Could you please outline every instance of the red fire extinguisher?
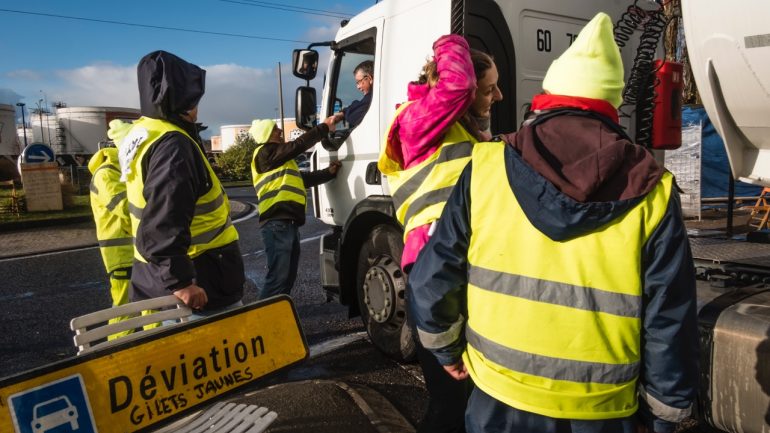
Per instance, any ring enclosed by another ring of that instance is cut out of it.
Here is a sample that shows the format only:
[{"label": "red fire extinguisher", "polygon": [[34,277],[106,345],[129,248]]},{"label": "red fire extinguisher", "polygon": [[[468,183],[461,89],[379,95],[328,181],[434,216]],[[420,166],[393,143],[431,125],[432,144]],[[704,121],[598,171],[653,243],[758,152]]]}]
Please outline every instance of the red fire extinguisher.
[{"label": "red fire extinguisher", "polygon": [[678,149],[681,145],[681,116],[683,81],[683,66],[679,63],[655,60],[655,67],[658,84],[655,89],[655,106],[653,114],[652,149]]}]

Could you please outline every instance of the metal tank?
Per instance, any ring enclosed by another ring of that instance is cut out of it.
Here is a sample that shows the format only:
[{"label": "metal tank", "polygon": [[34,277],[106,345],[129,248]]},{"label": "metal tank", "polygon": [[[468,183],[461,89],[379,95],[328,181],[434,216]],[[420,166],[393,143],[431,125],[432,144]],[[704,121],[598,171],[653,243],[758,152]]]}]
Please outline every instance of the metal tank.
[{"label": "metal tank", "polygon": [[18,139],[16,131],[16,111],[14,105],[0,104],[0,155],[9,156],[15,156],[19,154],[21,149],[21,145]]},{"label": "metal tank", "polygon": [[98,149],[98,143],[108,139],[107,132],[109,122],[115,119],[119,119],[128,121],[137,119],[141,116],[138,109],[115,107],[69,107],[56,109],[56,119],[55,134],[52,147],[57,154],[94,154]]},{"label": "metal tank", "polygon": [[237,137],[247,135],[248,131],[251,126],[250,124],[242,124],[238,125],[224,125],[220,127],[221,141],[221,149],[218,150],[225,151],[235,144]]}]

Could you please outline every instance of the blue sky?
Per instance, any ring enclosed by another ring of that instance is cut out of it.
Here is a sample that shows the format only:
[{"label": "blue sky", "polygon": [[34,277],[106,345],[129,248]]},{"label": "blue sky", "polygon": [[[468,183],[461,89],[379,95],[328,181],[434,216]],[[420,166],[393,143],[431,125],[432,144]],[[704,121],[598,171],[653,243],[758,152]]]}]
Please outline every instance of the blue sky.
[{"label": "blue sky", "polygon": [[[0,25],[4,35],[0,40],[0,104],[27,103],[26,110],[35,109],[39,100],[66,102],[70,106],[113,106],[138,108],[135,65],[143,55],[158,49],[167,50],[207,70],[207,90],[200,106],[200,120],[211,126],[215,135],[220,125],[248,123],[254,118],[275,117],[278,104],[277,65],[281,62],[285,116],[293,117],[294,88],[304,83],[290,74],[291,50],[305,47],[307,43],[332,39],[343,16],[351,16],[374,4],[375,0],[304,1],[294,0],[136,0],[129,2],[97,0],[39,0],[11,1],[0,1]],[[147,26],[194,30],[202,33],[145,27]],[[318,88],[322,85],[322,77],[311,83]],[[245,37],[218,35],[210,33],[227,33]]]}]

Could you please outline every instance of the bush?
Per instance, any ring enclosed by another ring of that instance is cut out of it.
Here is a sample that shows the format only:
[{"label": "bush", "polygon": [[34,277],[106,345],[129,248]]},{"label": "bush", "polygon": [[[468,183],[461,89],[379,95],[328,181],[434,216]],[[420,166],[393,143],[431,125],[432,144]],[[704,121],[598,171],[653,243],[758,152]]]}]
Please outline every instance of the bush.
[{"label": "bush", "polygon": [[234,145],[221,154],[217,156],[216,161],[221,174],[221,179],[226,180],[251,180],[251,162],[256,145],[253,139],[249,136],[238,136]]}]

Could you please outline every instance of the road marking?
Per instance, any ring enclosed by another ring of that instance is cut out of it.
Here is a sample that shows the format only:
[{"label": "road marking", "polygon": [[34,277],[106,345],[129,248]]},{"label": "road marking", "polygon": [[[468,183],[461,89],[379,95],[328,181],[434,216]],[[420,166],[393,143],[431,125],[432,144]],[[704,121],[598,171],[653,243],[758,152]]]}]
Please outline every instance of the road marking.
[{"label": "road marking", "polygon": [[85,251],[98,248],[98,244],[93,246],[77,247],[76,248],[66,249],[55,251],[46,252],[38,253],[31,253],[23,255],[13,257],[5,258],[1,258],[0,262],[4,262],[25,259],[49,256],[68,253],[74,252]]},{"label": "road marking", "polygon": [[258,211],[257,207],[253,204],[251,203],[247,203],[251,210],[245,215],[232,221],[234,223],[240,223],[255,217],[258,215]]},{"label": "road marking", "polygon": [[[324,235],[320,235],[300,240],[300,244],[304,244],[305,243],[310,242],[321,239]],[[260,250],[244,254],[242,254],[242,257],[256,256],[264,253],[266,251],[263,249],[261,250]]]},{"label": "road marking", "polygon": [[25,292],[20,294],[10,295],[0,296],[0,302],[4,302],[9,301],[30,298],[34,296],[34,292]]},{"label": "road marking", "polygon": [[329,340],[324,341],[310,346],[309,355],[310,359],[317,357],[341,348],[345,346],[364,339],[367,338],[366,332],[361,332],[346,335]]}]

